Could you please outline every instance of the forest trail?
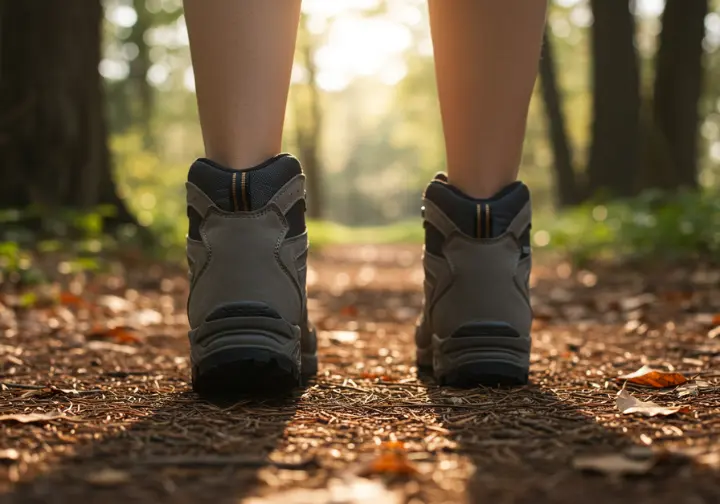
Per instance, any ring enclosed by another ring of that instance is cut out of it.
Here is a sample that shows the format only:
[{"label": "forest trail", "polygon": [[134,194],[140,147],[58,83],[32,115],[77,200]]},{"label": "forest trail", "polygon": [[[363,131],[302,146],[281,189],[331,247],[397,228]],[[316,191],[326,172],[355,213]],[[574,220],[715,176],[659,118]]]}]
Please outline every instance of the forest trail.
[{"label": "forest trail", "polygon": [[[76,278],[70,290],[48,294],[38,288],[32,307],[22,306],[25,298],[8,291],[0,295],[0,501],[21,503],[244,502],[255,504],[531,503],[699,504],[720,502],[720,328],[720,270],[698,265],[640,273],[628,267],[579,270],[559,261],[538,264],[533,275],[535,311],[531,385],[514,389],[441,389],[415,372],[413,330],[421,305],[422,271],[418,246],[337,246],[313,254],[309,274],[310,314],[319,330],[321,367],[318,379],[292,397],[265,401],[245,399],[230,405],[202,401],[190,391],[185,319],[186,276],[179,269],[135,265],[86,279]],[[623,386],[630,397],[659,404],[658,416],[644,416],[647,406],[634,404],[640,412],[620,413],[616,396]],[[637,380],[667,388],[642,387],[616,378],[647,365],[675,373],[644,376]]]}]

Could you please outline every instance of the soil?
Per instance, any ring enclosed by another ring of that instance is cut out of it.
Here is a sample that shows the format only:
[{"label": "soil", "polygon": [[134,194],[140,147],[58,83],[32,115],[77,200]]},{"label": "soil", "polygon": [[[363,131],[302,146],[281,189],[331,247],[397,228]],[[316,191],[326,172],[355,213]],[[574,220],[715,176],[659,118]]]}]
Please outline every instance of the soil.
[{"label": "soil", "polygon": [[[531,384],[517,388],[442,389],[416,371],[412,333],[422,302],[422,270],[418,246],[337,246],[313,254],[308,275],[311,317],[319,329],[321,369],[317,379],[288,397],[207,402],[191,392],[185,315],[186,275],[181,269],[134,260],[117,263],[108,273],[59,275],[57,283],[19,289],[5,282],[0,301],[0,501],[10,503],[179,502],[316,504],[385,503],[572,503],[695,504],[720,502],[720,289],[720,270],[701,263],[665,267],[605,265],[582,270],[557,259],[538,261],[532,278],[535,313]],[[671,373],[668,388],[644,387],[617,379],[646,365]],[[654,417],[619,411],[616,396],[622,388],[633,397],[672,409]]]}]

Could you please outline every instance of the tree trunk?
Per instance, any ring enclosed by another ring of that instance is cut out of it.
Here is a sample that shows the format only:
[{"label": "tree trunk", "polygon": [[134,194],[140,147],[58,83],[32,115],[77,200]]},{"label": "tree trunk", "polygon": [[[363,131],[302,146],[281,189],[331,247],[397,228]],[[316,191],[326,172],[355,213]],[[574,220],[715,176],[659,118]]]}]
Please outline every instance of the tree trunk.
[{"label": "tree trunk", "polygon": [[705,35],[705,17],[708,12],[708,0],[667,0],[662,19],[662,31],[659,37],[659,46],[656,63],[656,72],[654,88],[653,121],[649,165],[649,178],[643,181],[645,186],[676,190],[680,186],[697,187],[698,165],[698,135],[699,121],[698,104],[701,93],[703,47],[702,42]]},{"label": "tree trunk", "polygon": [[545,109],[549,134],[554,158],[554,171],[556,179],[556,195],[558,206],[563,207],[578,203],[581,199],[578,189],[574,170],[570,145],[568,139],[560,92],[555,70],[553,51],[550,39],[546,30],[543,37],[543,44],[540,65],[540,83]]},{"label": "tree trunk", "polygon": [[320,144],[322,124],[322,114],[319,89],[317,82],[317,67],[314,61],[314,48],[311,36],[305,25],[307,19],[303,14],[301,21],[298,45],[301,62],[307,74],[307,81],[304,85],[306,92],[302,100],[297,100],[295,105],[296,137],[300,159],[307,177],[308,206],[307,211],[308,217],[315,219],[322,218],[324,203],[322,191],[322,172],[320,156]]},{"label": "tree trunk", "polygon": [[639,125],[641,104],[639,82],[638,56],[635,46],[635,22],[629,7],[629,0],[591,0],[594,22],[592,31],[593,71],[593,108],[592,141],[588,170],[589,194],[608,197],[633,195],[638,190],[635,183],[639,157]]},{"label": "tree trunk", "polygon": [[151,66],[150,48],[145,39],[148,32],[152,27],[152,14],[146,9],[146,0],[133,0],[133,7],[137,14],[137,20],[127,41],[134,43],[138,49],[137,57],[130,62],[130,71],[129,78],[133,93],[130,95],[136,99],[138,110],[134,110],[144,138],[144,145],[146,149],[152,149],[154,145],[154,136],[152,126],[152,120],[154,104],[154,91],[147,79],[148,72]]},{"label": "tree trunk", "polygon": [[103,13],[100,1],[80,0],[47,1],[43,0],[0,0],[0,181],[0,207],[24,207],[90,209],[99,205],[111,204],[119,210],[113,222],[132,221],[131,217],[117,195],[111,176],[105,119],[103,113],[102,83],[98,70],[101,53],[101,27]]}]

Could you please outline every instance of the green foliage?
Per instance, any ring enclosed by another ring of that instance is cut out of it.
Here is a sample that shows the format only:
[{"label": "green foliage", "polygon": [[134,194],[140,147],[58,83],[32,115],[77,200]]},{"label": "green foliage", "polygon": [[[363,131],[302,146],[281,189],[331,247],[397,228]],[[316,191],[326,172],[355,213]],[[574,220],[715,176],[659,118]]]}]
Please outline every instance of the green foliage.
[{"label": "green foliage", "polygon": [[177,247],[183,243],[187,229],[187,225],[185,217],[184,182],[188,167],[185,162],[170,163],[167,158],[163,159],[158,153],[143,148],[143,139],[140,133],[133,131],[123,135],[116,135],[111,139],[117,176],[118,191],[128,202],[130,209],[136,216],[140,224],[149,228],[156,237],[156,249],[152,251],[161,256],[177,256]]},{"label": "green foliage", "polygon": [[21,210],[5,211],[0,214],[0,221],[3,225],[0,234],[0,283],[7,281],[27,285],[43,283],[47,281],[45,269],[38,264],[46,257],[63,258],[58,269],[60,273],[65,274],[101,270],[104,266],[104,257],[110,252],[117,250],[119,241],[127,242],[128,238],[134,236],[136,229],[120,228],[117,233],[124,234],[125,240],[120,240],[117,235],[108,234],[104,224],[106,218],[114,216],[114,207],[103,206],[87,211],[80,211],[68,209],[51,210],[36,206]]},{"label": "green foliage", "polygon": [[633,258],[674,260],[695,257],[720,258],[720,194],[711,192],[680,192],[676,194],[665,194],[653,191],[645,193],[634,199],[599,205],[588,204],[561,214],[546,227],[537,227],[534,236],[535,245],[544,245],[567,252],[579,262],[597,258]]},{"label": "green foliage", "polygon": [[356,227],[350,227],[328,221],[308,221],[308,232],[312,247],[321,247],[333,244],[363,244],[370,243],[374,244],[397,243],[423,243],[424,233],[420,220],[407,220],[384,226]]}]

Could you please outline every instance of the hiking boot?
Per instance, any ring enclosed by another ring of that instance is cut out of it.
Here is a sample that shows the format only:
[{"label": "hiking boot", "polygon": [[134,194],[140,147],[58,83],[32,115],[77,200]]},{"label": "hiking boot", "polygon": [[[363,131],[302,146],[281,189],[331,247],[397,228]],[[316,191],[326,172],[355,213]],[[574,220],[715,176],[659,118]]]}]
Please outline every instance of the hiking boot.
[{"label": "hiking boot", "polygon": [[425,273],[425,300],[423,312],[416,334],[418,368],[432,371],[439,385],[466,386],[527,383],[531,342],[530,335],[532,316],[529,298],[531,204],[529,189],[520,182],[512,183],[490,199],[473,199],[449,184],[446,176],[440,173],[428,186],[423,197],[423,213],[426,238],[423,258]]},{"label": "hiking boot", "polygon": [[187,252],[190,274],[190,292],[188,303],[193,389],[203,394],[222,394],[228,392],[246,392],[287,391],[317,372],[316,337],[307,320],[306,286],[306,266],[308,243],[305,221],[305,199],[304,176],[298,160],[286,153],[251,168],[236,171],[205,159],[198,159],[190,168],[186,185],[189,225]]}]

